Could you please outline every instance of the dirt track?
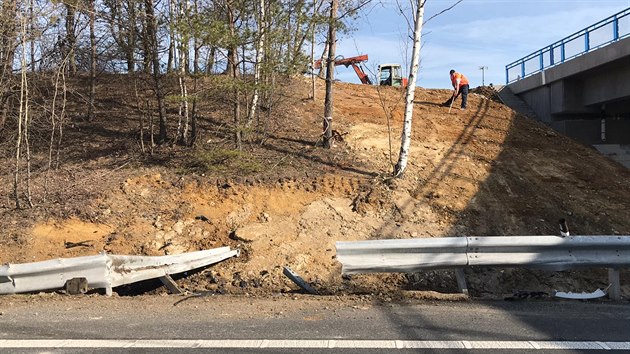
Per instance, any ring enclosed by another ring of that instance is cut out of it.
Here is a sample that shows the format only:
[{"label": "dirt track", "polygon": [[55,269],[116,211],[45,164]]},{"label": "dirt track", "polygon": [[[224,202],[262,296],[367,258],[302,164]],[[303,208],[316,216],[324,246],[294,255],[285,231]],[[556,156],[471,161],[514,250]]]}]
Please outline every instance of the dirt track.
[{"label": "dirt track", "polygon": [[[115,89],[102,85],[96,123],[74,122],[69,126],[60,169],[48,177],[47,201],[42,199],[45,174],[43,167],[34,174],[35,209],[15,210],[11,198],[10,151],[3,160],[1,215],[0,263],[15,263],[92,254],[102,250],[119,254],[171,254],[226,245],[242,248],[242,256],[178,281],[186,290],[237,293],[269,293],[296,289],[282,274],[283,265],[292,268],[324,293],[384,293],[398,290],[455,291],[454,276],[448,272],[433,272],[412,276],[362,276],[343,281],[335,254],[334,241],[367,239],[482,235],[557,235],[557,219],[566,218],[573,234],[630,234],[630,171],[592,150],[516,113],[491,98],[487,89],[469,96],[469,110],[452,110],[441,106],[450,90],[416,90],[412,147],[409,167],[403,179],[390,180],[391,164],[397,159],[403,107],[401,91],[385,87],[380,94],[375,87],[336,83],[334,128],[343,137],[330,152],[316,146],[321,128],[322,84],[316,102],[308,101],[308,82],[297,79],[285,88],[281,109],[277,109],[265,142],[248,145],[247,159],[218,163],[209,169],[190,168],[194,156],[174,148],[160,148],[152,157],[138,153],[136,117],[123,84]],[[472,295],[496,297],[519,289],[536,290],[590,291],[607,285],[604,270],[557,273],[478,269],[471,279]],[[227,134],[222,130],[227,108],[212,100],[202,105],[201,151],[214,151],[225,144]],[[65,249],[64,242],[92,241],[93,247]],[[622,273],[623,294],[630,296],[629,273]],[[393,111],[390,132],[382,106]],[[35,156],[39,166],[46,164],[44,151]]]}]

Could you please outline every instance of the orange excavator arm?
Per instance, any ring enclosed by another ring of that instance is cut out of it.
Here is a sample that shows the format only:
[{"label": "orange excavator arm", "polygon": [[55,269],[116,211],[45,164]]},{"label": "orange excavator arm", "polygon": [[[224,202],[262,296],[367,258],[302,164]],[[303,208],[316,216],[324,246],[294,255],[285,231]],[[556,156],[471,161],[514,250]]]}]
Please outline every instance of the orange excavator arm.
[{"label": "orange excavator arm", "polygon": [[[335,66],[343,65],[347,67],[352,66],[355,72],[363,84],[372,84],[372,83],[368,76],[364,71],[359,64],[363,62],[368,60],[368,55],[362,55],[348,58],[343,58],[335,60]],[[321,60],[317,60],[314,64],[314,69],[319,69],[321,66]]]},{"label": "orange excavator arm", "polygon": [[365,84],[371,85],[372,83],[368,76],[359,65],[358,65],[354,63],[351,64],[355,72],[358,76],[362,83]]}]

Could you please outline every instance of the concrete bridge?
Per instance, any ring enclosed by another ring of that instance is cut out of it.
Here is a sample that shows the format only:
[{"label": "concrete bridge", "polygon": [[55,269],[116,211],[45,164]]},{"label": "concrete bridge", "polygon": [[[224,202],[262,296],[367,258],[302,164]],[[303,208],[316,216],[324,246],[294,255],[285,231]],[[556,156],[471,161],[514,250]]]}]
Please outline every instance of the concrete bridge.
[{"label": "concrete bridge", "polygon": [[[538,119],[544,122],[559,132],[586,144],[595,145],[601,152],[616,158],[620,162],[630,168],[630,29],[625,35],[619,36],[619,17],[630,25],[630,8],[623,12],[549,46],[507,66],[506,71],[508,84],[507,88],[527,105]],[[593,50],[589,49],[589,31],[600,31],[608,25],[612,26],[613,39]],[[565,61],[565,45],[577,39],[586,43],[586,49]],[[554,63],[554,54],[562,53],[561,63]],[[524,69],[533,62],[537,68],[529,73]],[[510,81],[510,74],[516,74],[517,78]]]}]

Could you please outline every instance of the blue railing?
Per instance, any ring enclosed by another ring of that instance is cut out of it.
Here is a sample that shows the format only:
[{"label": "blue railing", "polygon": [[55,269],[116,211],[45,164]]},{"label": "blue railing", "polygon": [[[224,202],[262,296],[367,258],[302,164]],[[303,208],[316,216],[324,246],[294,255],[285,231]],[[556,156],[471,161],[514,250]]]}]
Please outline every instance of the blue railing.
[{"label": "blue railing", "polygon": [[516,81],[541,71],[549,67],[559,64],[583,54],[601,47],[624,38],[630,36],[630,7],[620,12],[575,33],[509,64],[506,67],[506,84]]}]

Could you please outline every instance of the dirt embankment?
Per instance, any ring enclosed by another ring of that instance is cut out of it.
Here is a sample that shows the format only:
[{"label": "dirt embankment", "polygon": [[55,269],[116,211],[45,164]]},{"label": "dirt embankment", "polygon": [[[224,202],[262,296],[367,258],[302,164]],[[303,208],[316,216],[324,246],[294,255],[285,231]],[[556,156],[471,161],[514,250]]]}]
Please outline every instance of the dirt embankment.
[{"label": "dirt embankment", "polygon": [[[416,90],[411,156],[404,178],[392,180],[388,175],[397,157],[404,105],[399,89],[336,83],[334,127],[340,137],[331,151],[318,147],[324,85],[318,84],[317,100],[309,100],[308,83],[297,78],[284,85],[278,105],[269,115],[266,137],[236,154],[230,152],[229,108],[209,94],[200,106],[200,146],[192,151],[175,147],[156,147],[152,155],[140,151],[138,128],[141,112],[123,79],[100,84],[96,120],[90,123],[79,120],[81,105],[73,105],[74,118],[67,123],[59,169],[46,171],[46,149],[34,150],[32,184],[35,208],[16,211],[12,197],[11,155],[3,159],[1,215],[0,263],[14,263],[93,254],[103,251],[119,254],[165,255],[227,245],[242,249],[241,256],[177,281],[187,290],[223,293],[271,293],[296,289],[282,274],[282,266],[289,266],[325,294],[377,294],[400,290],[455,291],[455,280],[451,272],[428,272],[414,275],[360,276],[342,280],[333,244],[341,240],[483,235],[556,235],[558,218],[566,218],[574,234],[630,234],[630,172],[596,152],[512,111],[492,98],[488,89],[469,96],[469,110],[451,110],[440,105],[448,98],[449,90]],[[537,290],[591,291],[607,284],[604,270],[552,273],[517,270],[475,269],[469,278],[471,290],[475,296],[500,296],[518,289]],[[90,241],[91,247],[64,248],[65,242]],[[630,294],[630,286],[622,288],[626,297]],[[624,272],[622,282],[628,283],[628,274]]]}]

